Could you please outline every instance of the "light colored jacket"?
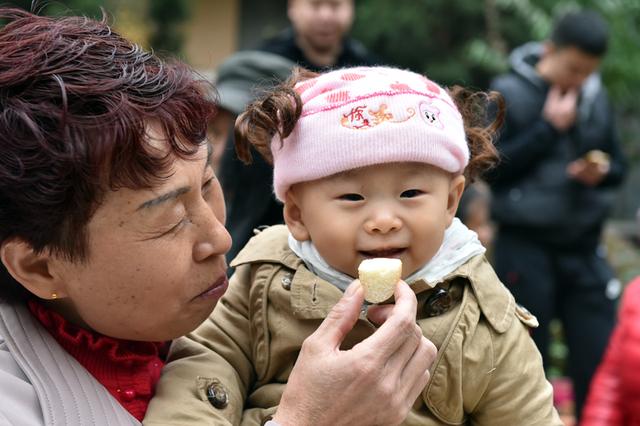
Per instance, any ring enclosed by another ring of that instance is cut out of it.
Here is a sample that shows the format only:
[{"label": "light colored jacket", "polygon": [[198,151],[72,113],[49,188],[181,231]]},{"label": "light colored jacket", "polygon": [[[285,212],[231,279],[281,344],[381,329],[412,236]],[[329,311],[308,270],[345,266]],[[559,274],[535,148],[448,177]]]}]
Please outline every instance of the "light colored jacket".
[{"label": "light colored jacket", "polygon": [[[238,267],[228,289],[209,319],[193,333],[174,342],[170,357],[144,421],[144,425],[260,425],[267,416],[274,413],[304,339],[314,331],[343,294],[336,287],[312,274],[288,247],[286,227],[275,225],[253,238],[232,264]],[[424,334],[438,347],[438,355],[430,370],[432,378],[403,424],[416,425],[557,426],[562,425],[552,403],[552,388],[545,378],[540,355],[529,335],[527,325],[534,326],[536,319],[515,304],[513,297],[497,278],[484,256],[477,256],[445,278],[439,287],[447,289],[453,300],[453,306],[442,314],[428,317],[429,299],[435,291],[423,281],[412,284],[418,300],[418,323]],[[374,327],[363,315],[344,342],[343,348],[351,347],[373,333]],[[229,403],[223,408],[214,408],[207,400],[207,390],[213,387],[219,394],[226,394]]]},{"label": "light colored jacket", "polygon": [[0,304],[0,425],[38,426],[43,425],[67,426],[104,425],[141,425],[138,421],[125,410],[94,377],[57,343],[55,339],[46,331],[24,305]]}]

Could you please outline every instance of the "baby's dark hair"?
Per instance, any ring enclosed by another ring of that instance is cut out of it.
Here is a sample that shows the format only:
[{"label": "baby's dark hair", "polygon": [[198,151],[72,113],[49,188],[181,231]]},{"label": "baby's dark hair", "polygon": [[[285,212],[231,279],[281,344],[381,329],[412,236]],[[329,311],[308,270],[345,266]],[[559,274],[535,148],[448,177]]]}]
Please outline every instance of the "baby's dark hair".
[{"label": "baby's dark hair", "polygon": [[[250,104],[235,122],[235,145],[238,158],[247,164],[252,161],[251,147],[252,147],[266,159],[272,165],[273,161],[270,145],[272,139],[277,133],[281,141],[288,137],[294,129],[302,111],[302,101],[299,94],[294,88],[297,84],[318,77],[319,74],[298,67],[293,70],[291,77],[272,92]],[[495,165],[498,160],[498,154],[493,142],[504,120],[505,112],[504,100],[498,92],[475,92],[460,86],[455,86],[447,90],[463,118],[465,132],[470,152],[470,160],[464,172],[465,177],[471,182]],[[488,111],[490,106],[496,110],[489,116]]]}]

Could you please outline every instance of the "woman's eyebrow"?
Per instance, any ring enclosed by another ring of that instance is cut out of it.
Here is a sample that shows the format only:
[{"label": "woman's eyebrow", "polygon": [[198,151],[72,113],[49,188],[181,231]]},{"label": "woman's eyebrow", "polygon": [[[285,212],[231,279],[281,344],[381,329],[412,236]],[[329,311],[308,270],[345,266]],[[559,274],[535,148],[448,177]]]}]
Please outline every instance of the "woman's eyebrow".
[{"label": "woman's eyebrow", "polygon": [[189,186],[184,186],[168,192],[150,200],[144,202],[135,210],[137,211],[154,207],[158,205],[177,198],[182,195],[190,191],[191,187]]},{"label": "woman's eyebrow", "polygon": [[[154,207],[158,205],[177,198],[191,190],[191,186],[184,186],[168,192],[150,200],[144,202],[135,210],[137,211],[145,209]],[[207,145],[207,151],[208,151],[206,159],[204,163],[203,174],[211,166],[212,162],[212,149],[208,143]]]}]

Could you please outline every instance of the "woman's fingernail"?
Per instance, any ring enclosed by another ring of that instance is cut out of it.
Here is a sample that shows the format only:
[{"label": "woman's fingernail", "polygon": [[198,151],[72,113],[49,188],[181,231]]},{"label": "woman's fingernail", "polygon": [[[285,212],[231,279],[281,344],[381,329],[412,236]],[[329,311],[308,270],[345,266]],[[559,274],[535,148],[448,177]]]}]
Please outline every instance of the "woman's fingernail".
[{"label": "woman's fingernail", "polygon": [[349,297],[354,295],[357,291],[360,286],[360,284],[358,280],[355,280],[348,286],[344,294]]}]

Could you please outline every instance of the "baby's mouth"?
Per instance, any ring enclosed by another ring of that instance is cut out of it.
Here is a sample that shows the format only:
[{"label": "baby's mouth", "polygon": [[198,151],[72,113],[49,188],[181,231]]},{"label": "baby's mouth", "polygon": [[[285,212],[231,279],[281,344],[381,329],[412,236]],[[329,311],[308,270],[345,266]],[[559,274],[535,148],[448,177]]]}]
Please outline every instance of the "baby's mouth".
[{"label": "baby's mouth", "polygon": [[389,249],[374,250],[364,251],[359,251],[363,256],[367,258],[375,258],[382,257],[391,258],[395,258],[399,257],[405,252],[406,248],[391,248]]}]

